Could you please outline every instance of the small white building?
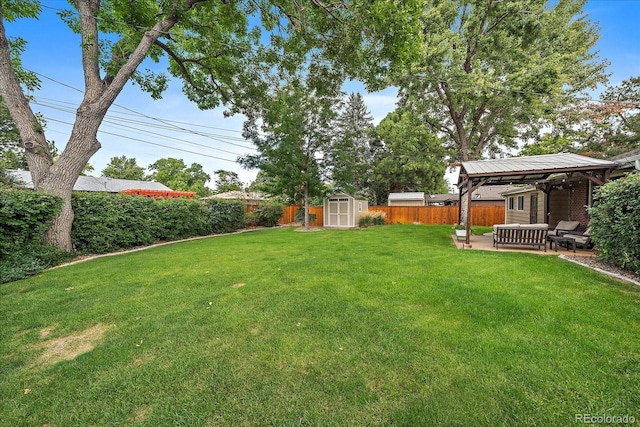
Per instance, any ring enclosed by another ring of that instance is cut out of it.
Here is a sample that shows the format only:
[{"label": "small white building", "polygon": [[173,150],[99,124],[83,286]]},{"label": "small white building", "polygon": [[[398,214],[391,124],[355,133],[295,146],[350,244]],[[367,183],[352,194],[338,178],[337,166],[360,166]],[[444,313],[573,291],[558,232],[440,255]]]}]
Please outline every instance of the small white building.
[{"label": "small white building", "polygon": [[358,199],[345,193],[336,193],[324,199],[323,208],[324,219],[323,219],[324,227],[334,227],[349,228],[357,226],[361,214],[368,212],[368,202],[364,199]]},{"label": "small white building", "polygon": [[424,206],[426,205],[424,192],[405,192],[403,193],[390,193],[388,199],[388,206]]}]

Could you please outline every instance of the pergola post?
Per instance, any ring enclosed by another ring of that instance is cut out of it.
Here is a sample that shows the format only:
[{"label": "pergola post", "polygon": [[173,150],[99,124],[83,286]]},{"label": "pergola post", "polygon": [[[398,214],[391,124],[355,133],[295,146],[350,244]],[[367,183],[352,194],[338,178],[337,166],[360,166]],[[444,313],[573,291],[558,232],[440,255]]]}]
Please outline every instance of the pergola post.
[{"label": "pergola post", "polygon": [[471,206],[473,186],[472,182],[469,178],[467,181],[467,203],[466,216],[465,225],[466,229],[465,244],[470,244],[471,224]]}]

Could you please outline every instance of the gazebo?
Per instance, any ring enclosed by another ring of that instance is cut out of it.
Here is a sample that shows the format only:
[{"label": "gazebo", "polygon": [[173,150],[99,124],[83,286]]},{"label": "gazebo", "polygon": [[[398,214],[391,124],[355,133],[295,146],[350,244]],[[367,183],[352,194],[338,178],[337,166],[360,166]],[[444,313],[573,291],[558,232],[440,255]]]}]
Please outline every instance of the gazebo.
[{"label": "gazebo", "polygon": [[[466,215],[464,219],[461,208],[459,222],[464,222],[466,226],[466,243],[469,244],[471,221],[471,200],[473,192],[482,185],[489,184],[533,185],[545,194],[545,212],[549,215],[549,195],[554,188],[560,188],[566,183],[572,182],[589,183],[587,187],[592,189],[605,184],[609,179],[611,172],[618,165],[612,161],[597,159],[570,153],[555,154],[462,162],[458,182],[460,207],[466,196]],[[559,182],[549,179],[552,175],[565,174]],[[580,192],[587,197],[582,202],[582,206],[586,205],[589,195],[584,189]]]}]

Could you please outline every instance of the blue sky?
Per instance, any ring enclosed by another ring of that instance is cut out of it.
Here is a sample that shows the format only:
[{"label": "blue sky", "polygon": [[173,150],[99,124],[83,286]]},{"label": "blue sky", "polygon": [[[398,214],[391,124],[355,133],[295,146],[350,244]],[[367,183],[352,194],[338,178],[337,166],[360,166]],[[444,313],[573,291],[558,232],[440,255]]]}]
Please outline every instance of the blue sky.
[{"label": "blue sky", "polygon": [[[183,159],[186,164],[199,163],[212,177],[215,170],[222,169],[236,172],[246,184],[255,178],[256,171],[244,171],[235,161],[237,155],[252,153],[251,144],[241,139],[242,116],[223,118],[224,108],[202,112],[180,92],[180,82],[175,82],[160,100],[155,101],[132,85],[127,86],[111,109],[98,136],[103,148],[89,161],[95,168],[94,175],[98,175],[112,157],[124,155],[135,158],[140,166],[146,167],[160,158],[173,157]],[[80,66],[80,54],[78,38],[56,17],[54,9],[68,7],[65,0],[42,1],[45,7],[39,20],[23,20],[5,24],[8,36],[20,36],[29,42],[23,61],[25,67],[38,73],[42,81],[42,88],[33,94],[37,100],[33,107],[47,118],[47,138],[56,142],[57,147],[63,148],[70,132],[73,116],[82,96],[83,79]],[[640,76],[640,0],[588,0],[586,8],[590,19],[599,24],[601,36],[597,46],[601,57],[609,60],[610,83],[614,85],[633,76]],[[358,91],[362,93],[368,108],[377,123],[395,108],[396,91],[392,88],[376,93],[366,93],[361,85],[353,82],[344,88],[349,92]]]}]

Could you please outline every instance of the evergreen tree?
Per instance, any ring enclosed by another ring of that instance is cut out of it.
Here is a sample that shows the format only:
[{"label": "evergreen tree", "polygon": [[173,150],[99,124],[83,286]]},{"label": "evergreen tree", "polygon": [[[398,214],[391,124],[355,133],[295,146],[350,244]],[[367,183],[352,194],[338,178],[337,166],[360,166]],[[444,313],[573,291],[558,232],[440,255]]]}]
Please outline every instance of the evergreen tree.
[{"label": "evergreen tree", "polygon": [[348,98],[345,108],[336,120],[336,134],[327,153],[327,161],[330,172],[331,181],[335,190],[340,190],[350,194],[356,194],[370,198],[370,184],[374,152],[371,142],[374,130],[373,119],[366,107],[363,97],[358,93],[352,93]]}]

